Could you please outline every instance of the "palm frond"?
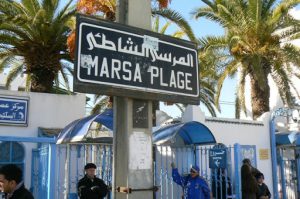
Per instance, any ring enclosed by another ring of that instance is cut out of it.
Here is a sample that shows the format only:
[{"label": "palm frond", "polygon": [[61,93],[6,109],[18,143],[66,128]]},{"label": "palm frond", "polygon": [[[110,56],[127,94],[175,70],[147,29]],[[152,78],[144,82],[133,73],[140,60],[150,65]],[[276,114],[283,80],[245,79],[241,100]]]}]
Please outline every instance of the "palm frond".
[{"label": "palm frond", "polygon": [[195,42],[196,40],[196,38],[192,30],[192,29],[186,20],[177,12],[173,10],[168,9],[165,9],[161,10],[152,10],[152,14],[157,15],[158,15],[169,20],[173,22],[181,28],[187,35],[190,40],[191,41]]},{"label": "palm frond", "polygon": [[12,67],[9,73],[8,74],[7,79],[5,84],[5,88],[6,87],[8,88],[12,82],[16,77],[22,73],[23,69],[23,64],[21,63],[22,64],[18,63],[17,65],[17,63],[13,66]]}]

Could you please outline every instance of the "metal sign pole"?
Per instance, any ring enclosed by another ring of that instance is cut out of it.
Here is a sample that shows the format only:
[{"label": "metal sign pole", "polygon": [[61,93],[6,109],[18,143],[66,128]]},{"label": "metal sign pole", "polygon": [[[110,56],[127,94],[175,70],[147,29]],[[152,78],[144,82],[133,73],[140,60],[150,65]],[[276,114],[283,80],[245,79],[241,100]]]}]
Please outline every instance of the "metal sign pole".
[{"label": "metal sign pole", "polygon": [[[148,199],[153,198],[153,176],[152,143],[152,101],[138,100],[126,97],[114,97],[114,143],[113,190],[113,198],[118,199],[139,199],[143,198]],[[117,20],[121,23],[146,29],[150,29],[151,11],[151,0],[118,0]]]}]

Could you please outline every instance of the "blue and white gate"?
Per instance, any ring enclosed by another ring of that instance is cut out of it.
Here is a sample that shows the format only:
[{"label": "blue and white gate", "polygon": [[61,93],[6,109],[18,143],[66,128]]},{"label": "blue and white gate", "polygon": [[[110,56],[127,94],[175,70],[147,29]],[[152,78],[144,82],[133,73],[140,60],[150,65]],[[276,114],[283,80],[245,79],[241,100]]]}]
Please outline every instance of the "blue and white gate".
[{"label": "blue and white gate", "polygon": [[[35,198],[39,198],[52,199],[54,198],[55,188],[54,183],[55,185],[55,178],[52,176],[55,176],[55,169],[56,153],[56,138],[34,137],[20,137],[0,136],[0,143],[3,144],[10,143],[10,149],[13,154],[12,146],[25,145],[28,143],[32,143],[36,144],[36,149],[33,149],[32,158],[32,165],[25,165],[25,160],[18,162],[11,162],[13,161],[6,162],[2,162],[1,166],[2,165],[13,163],[19,165],[23,165],[23,167],[31,168],[31,184],[30,188]],[[26,151],[23,152],[26,153]]]},{"label": "blue and white gate", "polygon": [[300,147],[298,146],[278,146],[277,149],[277,157],[278,171],[277,169],[278,177],[278,183],[279,198],[282,199],[298,199],[300,196],[300,182],[299,184],[300,176]]},{"label": "blue and white gate", "polygon": [[[200,174],[208,183],[213,193],[214,197],[219,199],[232,198],[241,198],[240,171],[241,163],[244,158],[249,158],[256,166],[256,151],[255,146],[234,144],[234,146],[221,146],[227,153],[226,169],[217,171],[219,170],[209,168],[209,152],[210,150],[220,146],[221,145],[192,146],[173,148],[169,146],[156,146],[154,168],[155,166],[155,184],[159,187],[159,191],[155,194],[157,199],[180,199],[183,193],[182,188],[173,182],[170,164],[173,162],[176,164],[178,169],[181,174],[185,175],[189,174],[191,164],[192,165],[198,165],[200,169]],[[224,192],[224,195],[219,194]]]}]

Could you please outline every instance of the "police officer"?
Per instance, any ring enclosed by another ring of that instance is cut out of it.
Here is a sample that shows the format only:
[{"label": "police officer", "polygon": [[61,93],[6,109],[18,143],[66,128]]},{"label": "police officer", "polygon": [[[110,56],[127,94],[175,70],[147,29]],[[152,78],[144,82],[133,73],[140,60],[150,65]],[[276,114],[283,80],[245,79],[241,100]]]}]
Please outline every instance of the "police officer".
[{"label": "police officer", "polygon": [[79,180],[77,188],[78,190],[78,194],[80,198],[81,199],[102,199],[107,195],[108,189],[107,185],[106,185],[102,179],[96,177],[95,174],[96,168],[97,168],[95,164],[91,163],[87,163],[84,168],[85,170],[85,176],[81,179]]},{"label": "police officer", "polygon": [[199,167],[195,165],[191,167],[190,172],[190,174],[186,176],[182,176],[178,173],[178,169],[176,168],[174,163],[171,164],[172,170],[172,177],[174,182],[183,187],[183,192],[184,190],[183,197],[185,199],[210,199],[211,196],[210,189],[207,183],[203,178],[199,176]]}]

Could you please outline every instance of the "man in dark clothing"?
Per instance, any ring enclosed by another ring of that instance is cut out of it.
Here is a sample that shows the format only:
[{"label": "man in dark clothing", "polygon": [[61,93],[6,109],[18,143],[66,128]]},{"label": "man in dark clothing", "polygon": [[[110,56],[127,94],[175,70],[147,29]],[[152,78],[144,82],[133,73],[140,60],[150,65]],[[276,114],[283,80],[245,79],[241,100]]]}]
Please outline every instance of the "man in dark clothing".
[{"label": "man in dark clothing", "polygon": [[261,173],[258,169],[253,166],[252,165],[250,159],[246,158],[244,159],[243,159],[242,163],[243,161],[243,165],[246,164],[250,167],[252,175],[255,177],[258,173]]},{"label": "man in dark clothing", "polygon": [[22,171],[19,167],[13,164],[9,164],[0,168],[0,186],[2,190],[6,195],[5,199],[34,199],[34,198],[30,192],[24,187],[24,184],[22,180],[22,175],[23,177]]},{"label": "man in dark clothing", "polygon": [[96,165],[92,163],[89,163],[85,165],[85,175],[78,183],[78,187],[77,185],[78,190],[78,194],[80,198],[81,199],[101,199],[105,197],[107,195],[108,189],[107,185],[105,184],[103,180],[100,179],[95,176],[96,166]]},{"label": "man in dark clothing", "polygon": [[267,185],[264,182],[264,175],[262,173],[258,173],[256,176],[257,181],[258,185],[258,188],[257,199],[269,199],[271,198],[271,194],[269,190]]}]

